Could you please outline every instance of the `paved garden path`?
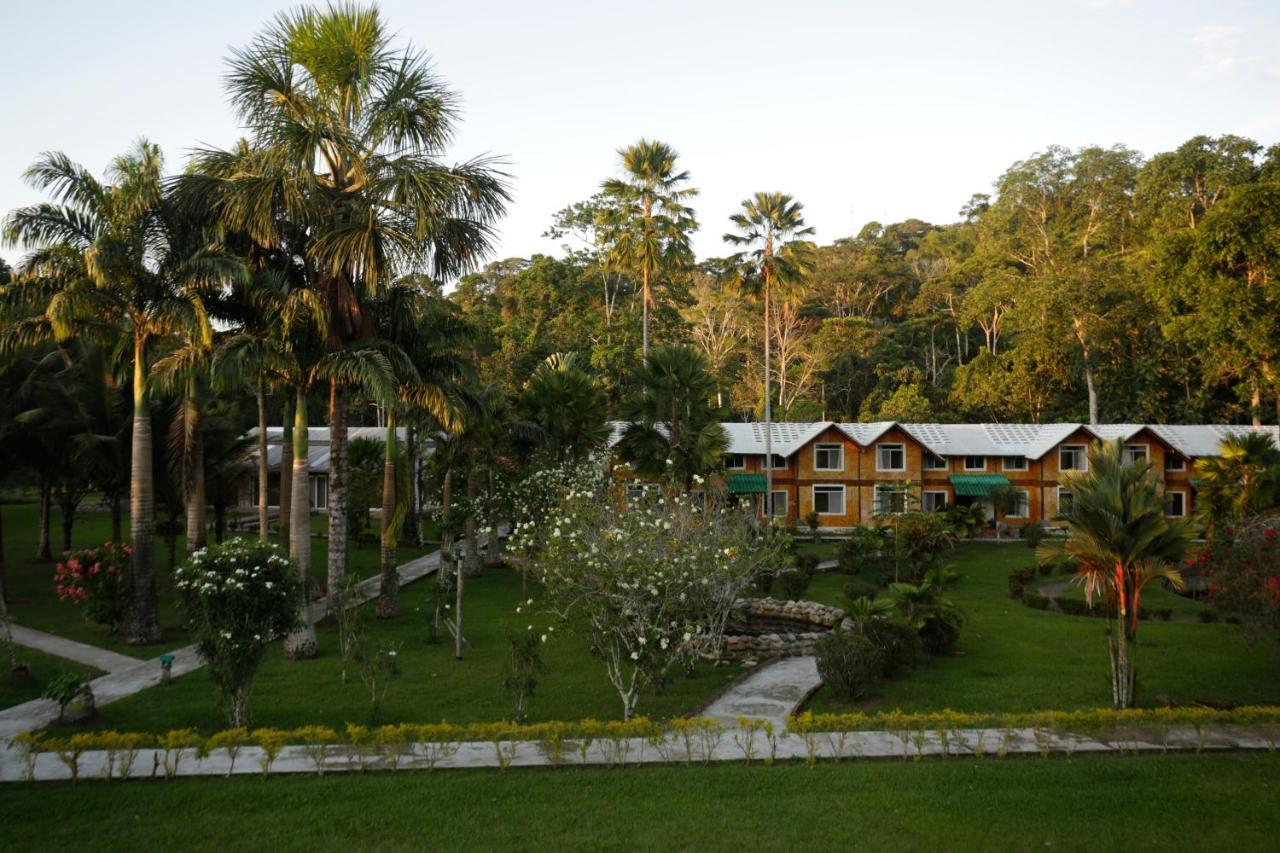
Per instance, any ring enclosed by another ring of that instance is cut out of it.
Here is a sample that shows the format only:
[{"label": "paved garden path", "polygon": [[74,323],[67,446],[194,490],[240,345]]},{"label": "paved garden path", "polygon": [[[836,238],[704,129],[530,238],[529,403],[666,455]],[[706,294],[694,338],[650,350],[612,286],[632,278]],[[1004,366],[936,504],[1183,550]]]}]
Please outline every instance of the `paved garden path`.
[{"label": "paved garden path", "polygon": [[[43,646],[32,647],[108,670],[107,674],[90,681],[96,705],[101,706],[121,699],[158,684],[162,676],[161,659],[139,660],[70,641],[53,635],[43,634],[46,638],[112,657],[119,666],[105,666],[99,663],[66,653],[69,647],[61,651]],[[6,741],[20,733],[43,728],[57,719],[58,705],[48,700],[38,699],[0,710],[0,741]],[[401,586],[430,575],[439,567],[440,555],[437,551],[397,566]],[[193,644],[172,651],[171,677],[181,676],[203,666]],[[358,584],[358,603],[364,603],[378,597],[381,576],[375,575]],[[312,604],[312,615],[317,618],[324,614],[323,603]],[[12,625],[15,640],[27,646],[19,637],[19,631],[42,634]]]},{"label": "paved garden path", "polygon": [[13,641],[19,645],[66,659],[110,673],[131,668],[141,663],[139,659],[16,624],[10,623],[10,630]]},{"label": "paved garden path", "polygon": [[734,724],[739,717],[768,719],[779,725],[788,715],[795,712],[799,706],[821,683],[816,664],[816,658],[812,656],[797,656],[784,658],[762,665],[745,678],[732,685],[709,705],[701,715]]}]

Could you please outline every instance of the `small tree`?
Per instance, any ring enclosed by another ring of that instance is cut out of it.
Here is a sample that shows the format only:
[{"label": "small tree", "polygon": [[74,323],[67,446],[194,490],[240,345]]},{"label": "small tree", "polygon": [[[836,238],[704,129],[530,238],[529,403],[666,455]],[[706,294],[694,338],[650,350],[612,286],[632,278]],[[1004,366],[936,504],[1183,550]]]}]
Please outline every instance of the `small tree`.
[{"label": "small tree", "polygon": [[991,501],[995,515],[994,522],[997,542],[1001,540],[1000,522],[1001,518],[1017,511],[1020,501],[1020,493],[1009,484],[1002,484],[993,488],[989,491],[988,496]]},{"label": "small tree", "polygon": [[1267,634],[1280,638],[1280,517],[1269,516],[1249,520],[1215,538],[1210,545],[1192,563],[1192,568],[1202,568],[1208,574],[1213,602],[1239,617],[1251,640]]},{"label": "small tree", "polygon": [[193,553],[188,562],[177,570],[175,582],[199,652],[227,708],[228,719],[233,728],[248,725],[248,705],[254,678],[268,642],[298,626],[297,603],[300,596],[298,573],[290,561],[271,543],[245,539],[234,539]]},{"label": "small tree", "polygon": [[110,634],[115,634],[126,620],[129,591],[128,565],[132,552],[129,546],[118,543],[107,542],[101,547],[64,552],[55,569],[55,590],[60,600],[84,607],[86,619],[107,628]]}]

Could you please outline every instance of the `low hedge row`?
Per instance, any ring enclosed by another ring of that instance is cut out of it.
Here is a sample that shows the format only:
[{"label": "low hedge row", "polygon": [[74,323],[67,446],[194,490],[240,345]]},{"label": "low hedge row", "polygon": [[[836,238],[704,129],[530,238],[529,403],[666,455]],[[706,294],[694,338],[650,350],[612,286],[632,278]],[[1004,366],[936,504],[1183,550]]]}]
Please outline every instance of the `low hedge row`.
[{"label": "low hedge row", "polygon": [[[1105,606],[1090,607],[1087,602],[1072,598],[1062,597],[1047,597],[1032,591],[1031,585],[1037,574],[1037,567],[1028,567],[1010,573],[1008,577],[1008,585],[1010,597],[1020,601],[1025,605],[1040,610],[1046,610],[1055,604],[1058,611],[1068,615],[1103,617],[1108,615]],[[1152,609],[1139,605],[1139,618],[1144,620],[1153,619],[1169,622],[1173,616],[1173,608],[1160,608]],[[1202,611],[1201,621],[1213,621],[1202,614],[1213,611]],[[1044,567],[1040,567],[1042,575]]]}]

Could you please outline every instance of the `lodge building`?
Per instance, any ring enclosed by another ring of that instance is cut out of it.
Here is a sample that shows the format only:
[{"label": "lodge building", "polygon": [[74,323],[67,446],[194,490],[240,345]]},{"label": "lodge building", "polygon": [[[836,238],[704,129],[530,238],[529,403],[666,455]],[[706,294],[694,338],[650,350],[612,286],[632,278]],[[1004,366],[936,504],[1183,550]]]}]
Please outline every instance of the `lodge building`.
[{"label": "lodge building", "polygon": [[[1169,516],[1186,516],[1194,510],[1195,490],[1192,473],[1196,459],[1216,455],[1222,440],[1232,434],[1263,430],[1277,440],[1277,428],[1221,425],[1086,424],[975,424],[785,422],[772,424],[773,508],[775,517],[791,525],[803,525],[811,512],[816,512],[820,528],[837,530],[880,521],[909,510],[939,511],[956,504],[976,503],[984,507],[989,521],[1011,526],[1050,523],[1071,496],[1060,480],[1063,472],[1087,470],[1089,445],[1100,440],[1121,439],[1132,458],[1150,460],[1152,471],[1163,480]],[[724,464],[728,492],[753,497],[762,513],[765,487],[765,435],[762,423],[723,423],[729,440]],[[1019,497],[1012,511],[997,511],[990,497],[992,489],[1008,485]],[[624,425],[615,423],[612,443],[620,439]]]}]

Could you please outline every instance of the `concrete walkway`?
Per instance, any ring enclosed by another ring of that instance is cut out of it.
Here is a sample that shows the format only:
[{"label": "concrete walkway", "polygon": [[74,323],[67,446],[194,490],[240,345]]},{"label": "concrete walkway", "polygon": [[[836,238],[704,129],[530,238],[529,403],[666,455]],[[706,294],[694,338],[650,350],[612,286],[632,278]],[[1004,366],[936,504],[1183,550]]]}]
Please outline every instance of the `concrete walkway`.
[{"label": "concrete walkway", "polygon": [[816,658],[812,656],[798,656],[783,658],[763,665],[732,686],[708,705],[702,715],[732,724],[740,717],[766,719],[780,725],[787,716],[793,714],[810,694],[821,684],[816,665]]},{"label": "concrete walkway", "polygon": [[[98,654],[111,656],[119,666],[107,667],[57,651],[51,652],[107,670],[108,674],[90,681],[96,705],[100,707],[159,684],[162,676],[160,657],[143,661],[112,653],[105,650],[95,649]],[[57,719],[58,711],[56,703],[41,698],[0,710],[0,741],[7,741],[18,734],[46,727]],[[397,567],[401,587],[429,575],[439,568],[440,556],[438,551],[410,561]],[[172,651],[171,677],[181,676],[199,668],[203,665],[193,644]],[[358,603],[362,604],[378,597],[381,576],[375,575],[359,583]],[[311,604],[313,617],[318,618],[325,613],[323,602]],[[86,649],[91,647],[46,634],[46,637]],[[16,641],[20,627],[13,625]]]},{"label": "concrete walkway", "polygon": [[139,659],[37,630],[11,623],[10,630],[13,641],[19,645],[101,670],[108,673],[131,668],[141,663]]}]

